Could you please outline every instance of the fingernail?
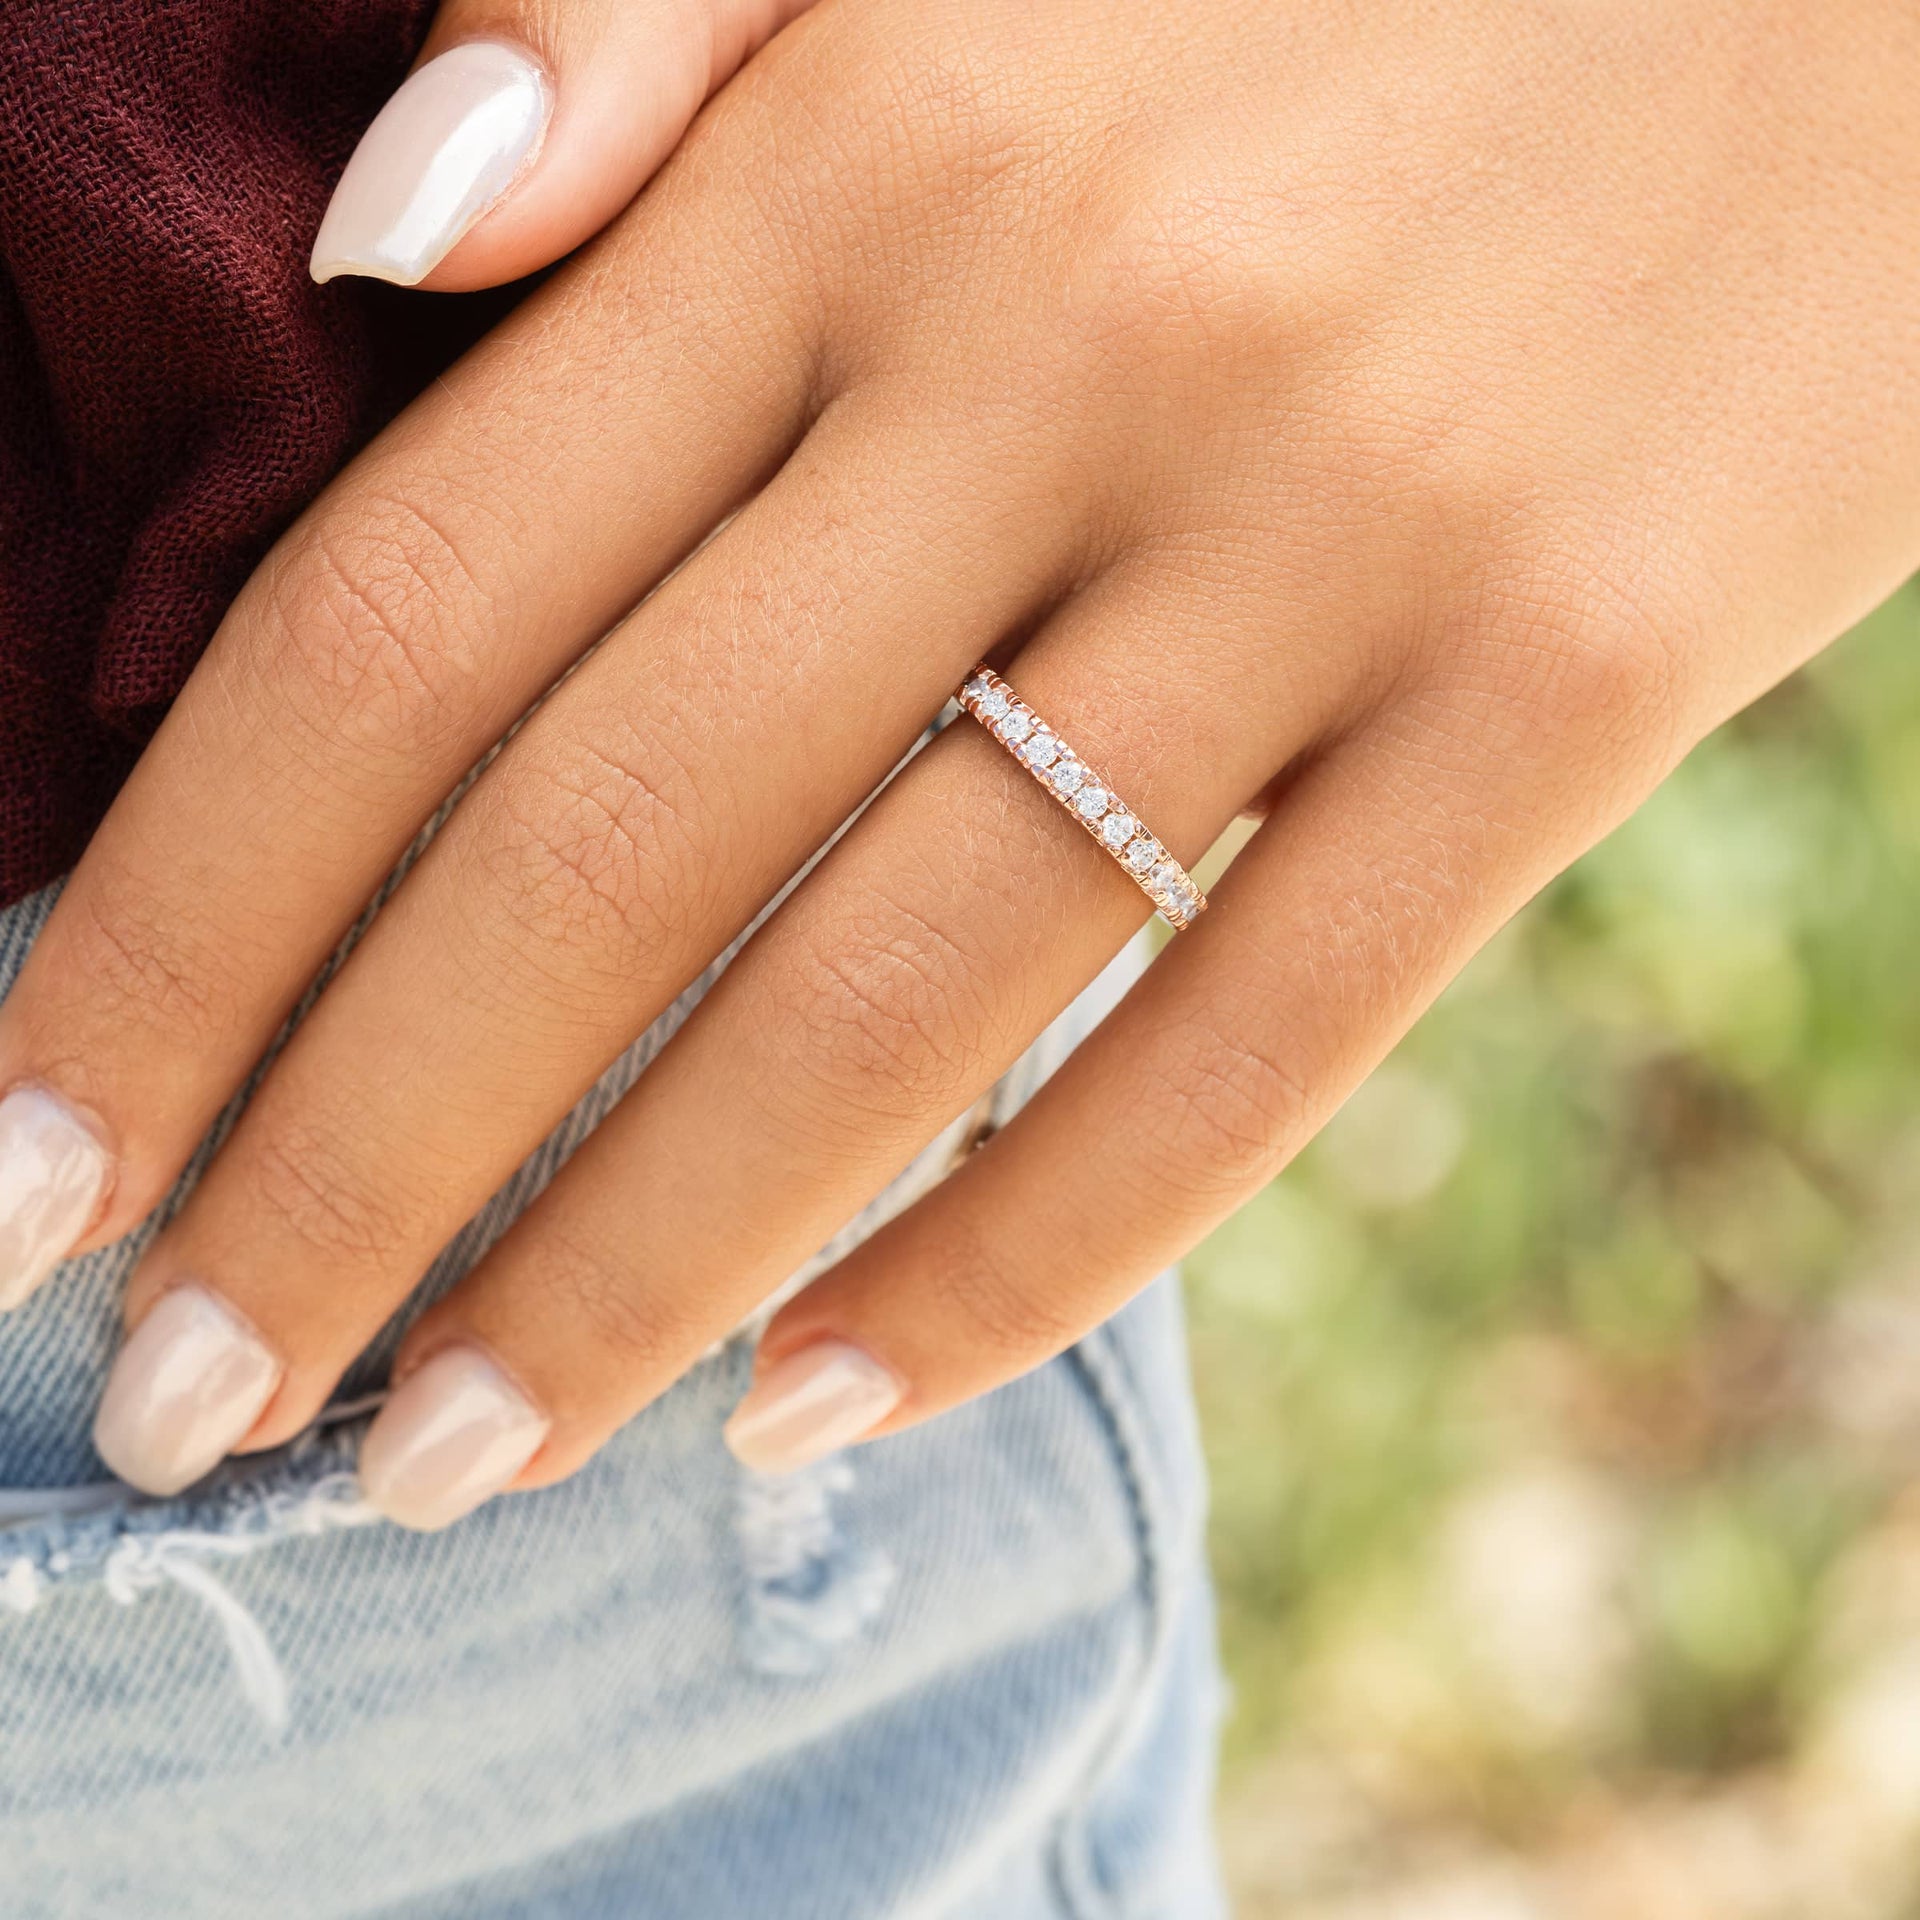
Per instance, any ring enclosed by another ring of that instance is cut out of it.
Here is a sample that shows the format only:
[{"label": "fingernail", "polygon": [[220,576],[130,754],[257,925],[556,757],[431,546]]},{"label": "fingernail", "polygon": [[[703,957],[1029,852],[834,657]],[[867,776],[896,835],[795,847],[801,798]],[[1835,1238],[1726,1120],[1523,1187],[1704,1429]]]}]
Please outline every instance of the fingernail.
[{"label": "fingernail", "polygon": [[91,1222],[108,1177],[108,1158],[99,1141],[65,1102],[40,1088],[18,1088],[0,1100],[0,1311],[16,1307],[28,1297],[67,1254]]},{"label": "fingernail", "polygon": [[454,48],[421,67],[401,86],[366,130],[335,190],[316,237],[310,264],[312,279],[323,283],[338,275],[363,275],[410,287],[425,277],[505,191],[541,142],[551,109],[546,76],[528,55],[494,41],[475,41]]},{"label": "fingernail", "polygon": [[359,1461],[360,1486],[370,1504],[400,1525],[422,1530],[443,1529],[504,1489],[536,1454],[551,1423],[483,1352],[460,1346],[437,1353],[394,1390],[368,1432]]},{"label": "fingernail", "polygon": [[204,1476],[248,1433],[271,1398],[281,1378],[282,1365],[255,1332],[222,1300],[198,1284],[179,1284],[164,1294],[125,1342],[110,1373],[93,1431],[95,1449],[118,1477],[151,1494],[172,1494]]},{"label": "fingernail", "polygon": [[724,1427],[725,1442],[743,1464],[763,1472],[789,1473],[864,1437],[900,1404],[905,1392],[898,1379],[862,1350],[843,1341],[817,1341],[778,1362],[756,1381]]}]

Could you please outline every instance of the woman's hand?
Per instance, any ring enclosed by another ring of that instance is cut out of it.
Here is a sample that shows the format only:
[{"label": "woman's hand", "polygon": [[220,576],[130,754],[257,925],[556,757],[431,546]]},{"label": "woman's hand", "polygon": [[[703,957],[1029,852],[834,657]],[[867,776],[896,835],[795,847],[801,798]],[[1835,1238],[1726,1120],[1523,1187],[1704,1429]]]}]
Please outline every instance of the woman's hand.
[{"label": "woman's hand", "polygon": [[[252,581],[68,889],[0,1020],[2,1220],[17,1280],[126,1231],[156,1203],[364,900],[472,761],[575,664],[483,775],[316,1006],[135,1280],[99,1440],[116,1469],[156,1490],[298,1431],[441,1246],[603,1070],[880,782],[984,654],[1187,862],[1260,797],[1271,812],[1199,921],[1016,1122],[775,1319],[733,1444],[764,1466],[912,1424],[1034,1366],[1107,1314],[1284,1165],[1468,956],[1531,893],[1637,803],[1691,743],[1869,607],[1920,559],[1920,18],[1904,0],[1460,0],[1335,6],[1256,0],[825,0],[730,85],[641,200],[355,462]],[[977,1097],[1141,923],[1141,894],[971,721],[916,758],[759,933],[640,1084],[494,1251],[411,1330],[363,1460],[370,1497],[414,1525],[571,1473]]]}]

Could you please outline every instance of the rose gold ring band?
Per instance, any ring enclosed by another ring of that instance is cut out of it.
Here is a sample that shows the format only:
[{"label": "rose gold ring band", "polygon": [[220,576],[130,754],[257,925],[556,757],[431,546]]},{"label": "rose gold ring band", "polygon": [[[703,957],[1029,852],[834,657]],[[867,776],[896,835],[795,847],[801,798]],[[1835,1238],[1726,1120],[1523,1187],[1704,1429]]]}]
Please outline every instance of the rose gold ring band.
[{"label": "rose gold ring band", "polygon": [[1175,931],[1186,929],[1208,903],[1187,872],[1119,799],[1107,782],[1069,747],[997,674],[982,664],[964,684],[957,697],[962,708],[976,719],[1028,770],[1045,791],[1095,839],[1148,896]]}]

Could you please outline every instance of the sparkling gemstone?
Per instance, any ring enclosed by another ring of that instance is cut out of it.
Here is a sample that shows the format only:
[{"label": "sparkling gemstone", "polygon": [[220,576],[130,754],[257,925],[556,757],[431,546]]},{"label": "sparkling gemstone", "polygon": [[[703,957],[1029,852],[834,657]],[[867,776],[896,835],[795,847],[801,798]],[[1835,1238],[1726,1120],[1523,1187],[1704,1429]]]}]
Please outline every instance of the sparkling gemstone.
[{"label": "sparkling gemstone", "polygon": [[1137,874],[1144,874],[1153,866],[1160,853],[1157,843],[1149,837],[1141,837],[1127,847],[1124,858],[1126,865]]},{"label": "sparkling gemstone", "polygon": [[1076,797],[1075,805],[1079,813],[1089,821],[1097,820],[1106,810],[1109,797],[1105,789],[1097,785],[1082,786]]},{"label": "sparkling gemstone", "polygon": [[980,699],[978,709],[981,716],[990,722],[997,721],[1008,711],[1009,701],[1006,693],[998,689],[988,689]]},{"label": "sparkling gemstone", "polygon": [[1086,769],[1069,756],[1062,759],[1050,770],[1049,777],[1056,790],[1064,796],[1071,796],[1081,788],[1087,779]]},{"label": "sparkling gemstone", "polygon": [[999,724],[998,733],[1003,740],[1012,745],[1018,745],[1027,739],[1034,730],[1033,722],[1027,714],[1017,711],[1007,715]]},{"label": "sparkling gemstone", "polygon": [[1134,833],[1137,824],[1124,809],[1108,813],[1100,823],[1101,837],[1108,847],[1117,851],[1124,846]]},{"label": "sparkling gemstone", "polygon": [[1171,891],[1177,888],[1181,882],[1181,872],[1171,861],[1163,861],[1154,868],[1150,877],[1153,884],[1162,890]]},{"label": "sparkling gemstone", "polygon": [[1035,733],[1021,750],[1021,757],[1031,768],[1043,769],[1053,762],[1062,750],[1058,738],[1043,730]]},{"label": "sparkling gemstone", "polygon": [[961,698],[966,701],[977,703],[986,695],[990,684],[982,676],[974,676],[967,681],[961,691]]}]

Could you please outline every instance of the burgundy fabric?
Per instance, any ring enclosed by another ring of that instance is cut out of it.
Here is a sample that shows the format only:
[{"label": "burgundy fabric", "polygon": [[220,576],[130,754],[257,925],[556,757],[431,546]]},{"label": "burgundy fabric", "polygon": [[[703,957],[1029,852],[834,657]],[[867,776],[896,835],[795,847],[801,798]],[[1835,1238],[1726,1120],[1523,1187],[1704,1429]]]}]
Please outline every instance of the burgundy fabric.
[{"label": "burgundy fabric", "polygon": [[474,335],[500,302],[413,295],[355,280],[313,287],[304,263],[325,201],[360,132],[404,75],[431,13],[430,0],[7,0],[0,7],[0,905],[69,867],[256,560],[350,452]]}]

